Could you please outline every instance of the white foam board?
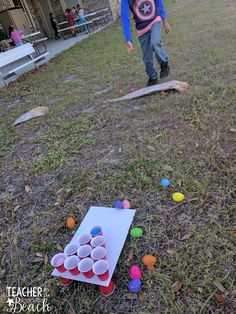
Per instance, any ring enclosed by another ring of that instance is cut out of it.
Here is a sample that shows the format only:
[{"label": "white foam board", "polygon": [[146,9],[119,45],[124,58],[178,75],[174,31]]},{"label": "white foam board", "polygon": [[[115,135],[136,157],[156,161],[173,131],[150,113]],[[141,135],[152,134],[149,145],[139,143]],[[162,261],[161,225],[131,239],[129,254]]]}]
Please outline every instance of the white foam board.
[{"label": "white foam board", "polygon": [[103,286],[108,286],[113,274],[120,255],[126,239],[130,226],[134,217],[136,210],[132,209],[120,209],[101,207],[96,207],[92,206],[89,210],[86,215],[70,243],[74,242],[78,243],[78,237],[83,234],[89,232],[96,225],[100,225],[103,230],[103,234],[106,239],[107,260],[110,266],[109,271],[109,277],[107,281],[102,281],[96,276],[90,279],[86,278],[81,274],[74,276],[68,271],[61,273],[54,269],[52,275],[71,279],[75,280]]}]

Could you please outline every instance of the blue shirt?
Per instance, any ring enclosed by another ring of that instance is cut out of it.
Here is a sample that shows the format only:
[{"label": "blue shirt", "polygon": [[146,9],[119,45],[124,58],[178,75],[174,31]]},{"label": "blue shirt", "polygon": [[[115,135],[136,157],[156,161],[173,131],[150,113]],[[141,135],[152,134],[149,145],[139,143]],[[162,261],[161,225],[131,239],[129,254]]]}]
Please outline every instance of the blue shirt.
[{"label": "blue shirt", "polygon": [[166,14],[164,6],[162,0],[122,0],[121,5],[121,16],[122,24],[126,42],[132,41],[132,37],[130,23],[130,15],[132,11],[134,19],[136,25],[136,29],[141,30],[147,27],[149,23],[150,23],[159,15],[164,21],[166,18]]}]

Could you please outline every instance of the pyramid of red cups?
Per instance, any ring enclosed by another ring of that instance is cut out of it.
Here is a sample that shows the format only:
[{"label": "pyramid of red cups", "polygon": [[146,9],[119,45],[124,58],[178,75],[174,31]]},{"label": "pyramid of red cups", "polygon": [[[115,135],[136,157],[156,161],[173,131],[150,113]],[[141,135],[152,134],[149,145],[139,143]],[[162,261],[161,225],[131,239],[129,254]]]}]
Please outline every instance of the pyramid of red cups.
[{"label": "pyramid of red cups", "polygon": [[[94,226],[89,233],[83,234],[79,236],[77,241],[69,243],[65,248],[63,253],[59,253],[54,256],[51,260],[51,265],[58,270],[57,271],[61,273],[61,281],[63,285],[69,285],[73,280],[68,278],[63,277],[63,273],[69,272],[70,276],[68,277],[78,280],[77,276],[81,274],[85,279],[90,279],[96,276],[99,281],[103,282],[109,279],[109,264],[106,258],[106,241],[101,226]],[[111,280],[107,287],[101,286],[99,287],[101,295],[109,295],[113,293],[115,287],[113,282]]]}]

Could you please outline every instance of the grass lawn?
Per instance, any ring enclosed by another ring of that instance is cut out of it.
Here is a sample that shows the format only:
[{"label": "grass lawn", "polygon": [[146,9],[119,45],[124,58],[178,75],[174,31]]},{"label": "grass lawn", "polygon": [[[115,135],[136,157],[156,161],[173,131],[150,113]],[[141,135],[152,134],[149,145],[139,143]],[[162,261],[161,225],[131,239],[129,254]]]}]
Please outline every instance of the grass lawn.
[{"label": "grass lawn", "polygon": [[[50,288],[51,313],[69,314],[86,313],[236,313],[235,260],[235,242],[236,238],[234,190],[235,126],[236,78],[236,13],[235,0],[185,0],[171,1],[165,0],[173,33],[163,36],[166,48],[171,56],[171,79],[186,81],[191,85],[186,93],[162,93],[122,103],[107,103],[108,99],[128,93],[130,89],[144,87],[147,79],[144,72],[139,45],[135,35],[136,53],[132,56],[127,55],[119,20],[104,30],[64,52],[36,71],[29,73],[0,91],[0,180],[1,184],[0,197],[0,286],[0,313],[6,313],[6,286],[38,286]],[[73,232],[64,228],[67,215],[74,215],[78,225],[91,205],[112,206],[114,200],[126,197],[137,211],[133,225],[144,228],[144,235],[136,241],[128,237],[113,278],[116,285],[116,293],[105,299],[101,297],[96,286],[74,283],[64,289],[57,280],[50,275],[52,269],[48,260],[72,238]],[[132,295],[128,294],[129,268],[131,264],[141,264],[141,257],[147,254],[153,254],[159,259],[154,271],[143,270],[143,285],[140,293]],[[39,105],[48,106],[51,112],[47,115],[12,128],[12,123],[19,115]],[[175,191],[182,191],[186,196],[186,200],[179,204],[173,202],[170,195]],[[165,191],[159,186],[159,180],[164,177],[171,179],[171,187]],[[174,293],[172,286],[177,280],[182,288]]]}]

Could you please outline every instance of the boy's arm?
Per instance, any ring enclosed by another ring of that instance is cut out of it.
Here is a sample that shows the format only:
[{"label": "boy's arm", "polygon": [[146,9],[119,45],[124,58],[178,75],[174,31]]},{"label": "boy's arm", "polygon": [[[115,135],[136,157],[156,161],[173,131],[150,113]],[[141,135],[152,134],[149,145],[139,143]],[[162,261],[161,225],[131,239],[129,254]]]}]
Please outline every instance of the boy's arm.
[{"label": "boy's arm", "polygon": [[158,9],[158,11],[163,21],[167,18],[167,17],[164,5],[162,0],[156,0],[156,5]]},{"label": "boy's arm", "polygon": [[158,11],[163,21],[163,24],[165,28],[166,33],[169,33],[170,31],[170,26],[167,20],[167,17],[164,5],[162,0],[156,0],[156,5],[158,9]]},{"label": "boy's arm", "polygon": [[132,38],[130,22],[130,10],[128,2],[128,0],[122,0],[121,5],[121,17],[123,29],[126,41],[127,42],[132,42]]},{"label": "boy's arm", "polygon": [[130,22],[130,10],[128,2],[128,0],[122,0],[121,7],[121,17],[123,28],[124,33],[126,41],[127,48],[127,52],[130,54],[132,54],[133,53],[135,49],[133,47],[132,42],[132,38]]}]

